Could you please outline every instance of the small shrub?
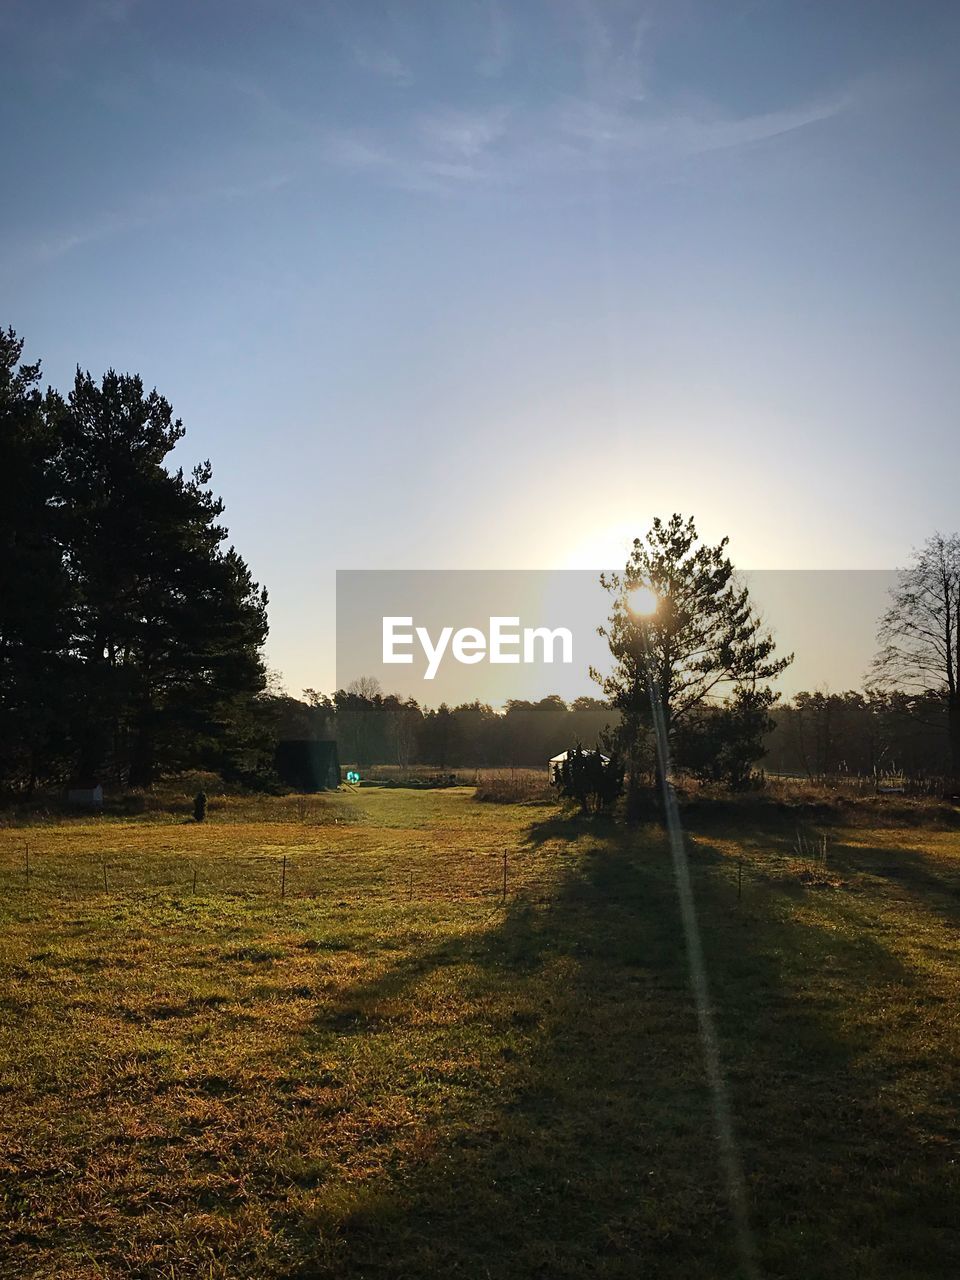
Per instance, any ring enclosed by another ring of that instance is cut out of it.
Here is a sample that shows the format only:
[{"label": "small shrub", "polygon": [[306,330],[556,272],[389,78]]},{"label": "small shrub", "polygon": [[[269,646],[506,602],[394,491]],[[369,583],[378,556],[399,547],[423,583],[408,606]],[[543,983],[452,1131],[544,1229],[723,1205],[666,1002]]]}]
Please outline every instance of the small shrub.
[{"label": "small shrub", "polygon": [[610,758],[605,758],[599,749],[585,751],[578,745],[568,753],[562,763],[554,766],[554,783],[560,795],[578,801],[584,814],[592,809],[598,813],[603,809],[612,807],[623,791],[624,767],[618,755],[614,753]]}]

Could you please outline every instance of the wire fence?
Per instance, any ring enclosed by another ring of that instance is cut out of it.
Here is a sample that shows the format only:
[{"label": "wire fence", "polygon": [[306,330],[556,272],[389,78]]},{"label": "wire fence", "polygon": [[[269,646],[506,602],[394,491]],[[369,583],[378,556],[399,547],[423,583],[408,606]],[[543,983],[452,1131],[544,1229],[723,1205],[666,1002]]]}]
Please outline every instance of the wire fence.
[{"label": "wire fence", "polygon": [[536,850],[497,849],[469,852],[421,851],[413,856],[375,851],[340,853],[333,851],[238,848],[232,856],[221,853],[213,857],[171,856],[128,849],[52,851],[35,839],[22,841],[19,848],[8,846],[0,853],[0,893],[8,903],[14,898],[77,900],[99,897],[223,897],[272,900],[322,899],[337,905],[392,902],[448,902],[501,899],[521,894],[543,898],[556,886],[563,861]]}]

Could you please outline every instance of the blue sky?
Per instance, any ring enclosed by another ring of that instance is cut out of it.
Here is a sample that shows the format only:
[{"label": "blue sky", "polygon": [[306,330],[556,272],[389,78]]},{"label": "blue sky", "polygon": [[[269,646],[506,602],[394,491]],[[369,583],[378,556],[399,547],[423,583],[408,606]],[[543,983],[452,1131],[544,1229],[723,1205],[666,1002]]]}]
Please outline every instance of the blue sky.
[{"label": "blue sky", "polygon": [[304,0],[197,2],[6,0],[0,11],[4,196],[0,204],[0,321],[14,325],[53,383],[65,387],[75,366],[137,370],[171,400],[187,426],[183,462],[211,456],[234,540],[272,594],[270,658],[292,690],[332,684],[335,568],[579,568],[621,563],[626,542],[658,513],[693,512],[708,537],[730,533],[736,561],[752,568],[892,567],[935,528],[955,529],[958,454],[958,157],[960,8],[950,3],[580,2],[308,3]]}]

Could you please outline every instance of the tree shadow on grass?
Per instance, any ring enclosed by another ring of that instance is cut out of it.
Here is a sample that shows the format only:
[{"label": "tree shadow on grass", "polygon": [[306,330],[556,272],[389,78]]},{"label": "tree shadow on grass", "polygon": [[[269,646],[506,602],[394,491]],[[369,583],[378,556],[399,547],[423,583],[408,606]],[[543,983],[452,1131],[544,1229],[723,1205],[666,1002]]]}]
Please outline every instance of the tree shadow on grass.
[{"label": "tree shadow on grass", "polygon": [[615,840],[623,831],[622,825],[617,822],[614,817],[607,813],[587,814],[581,812],[571,803],[562,811],[553,810],[549,814],[530,823],[522,841],[522,847],[538,848],[553,841],[560,841],[566,844],[584,837]]},{"label": "tree shadow on grass", "polygon": [[938,865],[935,860],[914,850],[881,846],[875,847],[859,845],[844,850],[845,864],[886,881],[894,883],[908,894],[925,910],[934,912],[952,927],[960,926],[960,869],[953,863]]},{"label": "tree shadow on grass", "polygon": [[[305,1260],[287,1280],[329,1277],[487,1277],[493,1280],[582,1277],[734,1277],[740,1274],[722,1178],[671,868],[663,842],[651,835],[609,828],[543,908],[517,899],[482,933],[463,936],[397,964],[381,977],[343,991],[337,1008],[318,1018],[307,1048],[330,1053],[338,1036],[357,1031],[396,1037],[401,1026],[373,1021],[394,1006],[430,1008],[432,983],[443,969],[455,983],[464,1016],[428,1028],[445,1090],[426,1145],[348,1203],[315,1219],[322,1247],[301,1227]],[[908,989],[913,978],[880,943],[794,920],[782,906],[739,907],[720,850],[700,842],[690,862],[762,1272],[780,1277],[955,1275],[960,1255],[951,1217],[958,1184],[938,1113],[905,1115],[896,1094],[896,1058],[877,1051],[883,1032],[859,1004],[888,989]],[[561,838],[552,819],[531,826],[529,842]],[[457,1063],[473,1063],[466,1082]]]},{"label": "tree shadow on grass", "polygon": [[[866,875],[901,889],[921,911],[934,914],[953,927],[960,926],[960,864],[952,859],[942,859],[911,849],[888,844],[875,846],[858,843],[845,843],[843,828],[830,832],[826,872],[854,878]],[[795,852],[796,828],[781,825],[754,831],[749,838],[740,842],[753,857],[751,873],[790,891],[782,876],[777,876],[785,860],[792,860],[797,867],[816,865]],[[767,851],[776,854],[776,864],[764,872],[762,859]],[[710,828],[698,830],[698,839],[708,835]],[[725,828],[724,835],[731,836],[730,828]]]}]

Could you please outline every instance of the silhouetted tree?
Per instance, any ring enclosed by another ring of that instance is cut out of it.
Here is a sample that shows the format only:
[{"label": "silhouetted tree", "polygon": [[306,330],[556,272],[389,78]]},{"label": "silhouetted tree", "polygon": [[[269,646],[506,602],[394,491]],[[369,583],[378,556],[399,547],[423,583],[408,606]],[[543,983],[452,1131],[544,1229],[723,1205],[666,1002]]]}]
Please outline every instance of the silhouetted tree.
[{"label": "silhouetted tree", "polygon": [[[774,658],[775,644],[752,608],[747,588],[738,585],[726,550],[728,538],[713,547],[700,541],[693,520],[675,514],[666,523],[657,518],[644,539],[636,539],[623,574],[602,575],[602,583],[613,596],[612,616],[601,632],[607,639],[616,666],[608,677],[593,672],[612,706],[621,713],[621,740],[630,763],[631,793],[635,798],[641,751],[651,724],[649,687],[656,689],[670,738],[679,724],[707,702],[749,690],[751,699],[771,705],[775,695],[759,692],[787,666],[793,657]],[[631,609],[630,594],[641,587],[655,593],[656,609],[649,617],[638,616]]]},{"label": "silhouetted tree", "polygon": [[311,688],[303,690],[304,704],[308,710],[310,732],[305,736],[318,740],[326,740],[334,737],[334,732],[336,709],[332,698]]},{"label": "silhouetted tree", "polygon": [[81,748],[78,766],[82,773],[97,774],[110,754],[125,761],[131,785],[149,785],[159,765],[186,763],[200,754],[215,758],[226,727],[244,715],[246,700],[265,685],[260,650],[267,634],[266,597],[233,547],[224,548],[223,503],[208,488],[212,472],[208,461],[187,476],[166,470],[164,461],[185,433],[181,421],[173,419],[171,407],[155,390],[145,395],[141,378],[109,371],[99,384],[79,369],[70,396],[53,411],[59,443],[56,465],[56,498],[64,512],[66,565],[77,602],[72,648],[81,665],[81,693],[77,722]]},{"label": "silhouetted tree", "polygon": [[357,764],[362,770],[372,764],[385,762],[392,757],[388,720],[379,683],[375,678],[363,677],[353,682],[346,690],[337,690],[333,698],[336,714],[337,736],[342,759]]},{"label": "silhouetted tree", "polygon": [[503,717],[488,704],[475,701],[454,707],[453,714],[457,728],[456,739],[459,749],[459,764],[482,765],[497,765],[504,762],[504,750]]},{"label": "silhouetted tree", "polygon": [[384,701],[384,708],[389,727],[389,734],[393,741],[396,763],[400,769],[407,769],[415,757],[418,736],[423,719],[423,714],[417,702],[411,698],[403,700],[391,694]]},{"label": "silhouetted tree", "polygon": [[444,769],[456,763],[462,763],[462,749],[456,717],[449,706],[443,702],[439,708],[430,710],[424,715],[419,736],[418,748],[421,761]]},{"label": "silhouetted tree", "polygon": [[960,536],[945,537],[937,533],[915,554],[912,565],[900,574],[899,581],[891,593],[892,603],[880,622],[879,640],[881,647],[874,663],[874,681],[877,688],[900,691],[920,700],[936,700],[941,703],[947,730],[951,774],[955,783],[960,781]]},{"label": "silhouetted tree", "polygon": [[517,765],[540,765],[567,745],[571,737],[570,715],[566,704],[558,695],[550,695],[537,701],[511,700],[506,703],[503,715],[503,738],[505,749],[505,763]]},{"label": "silhouetted tree", "polygon": [[745,789],[756,779],[755,766],[765,755],[765,737],[773,726],[769,710],[777,695],[768,687],[752,688],[745,686],[737,689],[733,696],[718,704],[702,703],[676,724],[674,738],[675,761],[679,768],[702,781],[720,782],[735,790]]}]

